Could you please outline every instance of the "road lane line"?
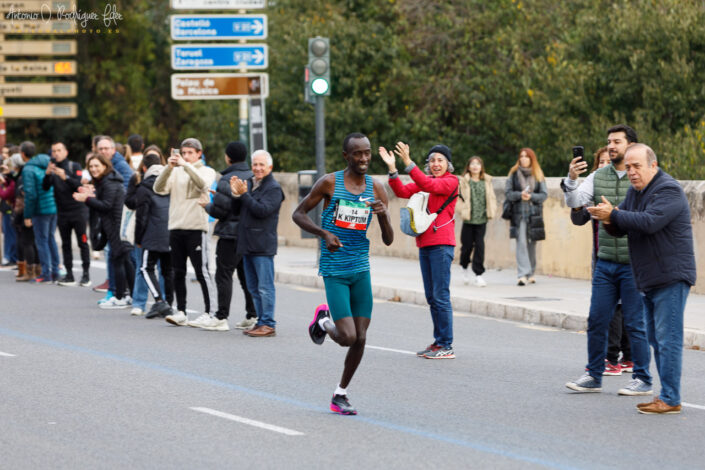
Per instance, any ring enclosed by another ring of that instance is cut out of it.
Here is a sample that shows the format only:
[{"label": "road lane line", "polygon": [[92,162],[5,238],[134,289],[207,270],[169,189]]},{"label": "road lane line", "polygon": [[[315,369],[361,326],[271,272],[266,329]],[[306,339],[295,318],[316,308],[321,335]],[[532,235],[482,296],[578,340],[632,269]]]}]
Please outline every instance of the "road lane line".
[{"label": "road lane line", "polygon": [[696,409],[705,410],[705,406],[698,405],[682,402],[681,405],[685,407],[695,408]]},{"label": "road lane line", "polygon": [[234,415],[204,407],[190,407],[190,409],[196,411],[233,421],[271,431],[291,436],[298,436],[305,435],[304,433],[294,430],[266,423]]},{"label": "road lane line", "polygon": [[[169,367],[157,363],[141,360],[67,343],[44,337],[36,336],[0,327],[0,334],[67,351],[89,355],[122,363],[211,386],[239,392],[306,410],[321,413],[325,409],[320,404],[316,403],[305,402],[295,398],[263,391]],[[557,469],[573,469],[571,465],[557,461],[535,456],[531,453],[516,452],[506,448],[500,443],[494,445],[476,441],[457,438],[452,435],[436,434],[422,427],[416,428],[388,421],[373,419],[358,415],[349,419],[405,434],[463,447],[485,453],[504,457],[514,460],[531,463]],[[330,414],[326,406],[325,413]]]},{"label": "road lane line", "polygon": [[384,351],[393,352],[411,355],[416,355],[416,353],[415,352],[397,349],[381,347],[376,346],[366,345],[366,348],[374,349]]},{"label": "road lane line", "polygon": [[7,353],[0,351],[0,356],[9,357],[16,357],[16,355],[8,353]]}]

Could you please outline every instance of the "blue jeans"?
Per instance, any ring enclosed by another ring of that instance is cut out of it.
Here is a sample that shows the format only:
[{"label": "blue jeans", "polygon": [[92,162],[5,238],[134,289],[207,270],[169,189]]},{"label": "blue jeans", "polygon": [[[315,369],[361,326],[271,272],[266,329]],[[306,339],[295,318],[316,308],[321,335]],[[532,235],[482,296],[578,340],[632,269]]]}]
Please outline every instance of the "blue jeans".
[{"label": "blue jeans", "polygon": [[37,251],[42,270],[41,276],[45,278],[52,279],[52,275],[58,278],[59,253],[55,239],[55,235],[57,222],[57,214],[48,214],[46,215],[36,215],[31,218],[34,232]]},{"label": "blue jeans", "polygon": [[436,245],[418,249],[425,294],[430,309],[434,328],[434,334],[435,343],[442,347],[451,347],[453,340],[453,315],[449,290],[451,267],[454,255],[454,247],[449,245]]},{"label": "blue jeans", "polygon": [[621,264],[598,259],[593,272],[591,301],[588,322],[587,338],[588,360],[587,368],[590,375],[601,385],[607,352],[609,325],[613,317],[618,301],[621,297],[624,326],[631,343],[632,358],[634,365],[633,378],[638,378],[651,386],[652,378],[649,372],[650,352],[647,340],[643,301],[636,288],[631,265],[627,264]]},{"label": "blue jeans", "polygon": [[115,276],[110,254],[110,247],[109,243],[104,246],[104,254],[106,262],[106,273],[109,286],[108,291],[114,294],[116,291]]},{"label": "blue jeans", "polygon": [[680,384],[682,365],[684,317],[684,310],[690,287],[687,283],[680,281],[665,287],[653,289],[645,293],[643,298],[649,341],[654,350],[654,360],[656,364],[662,387],[660,394],[660,399],[671,406],[681,405]]},{"label": "blue jeans", "polygon": [[274,319],[275,300],[274,269],[273,256],[259,256],[243,255],[243,261],[245,272],[247,289],[251,293],[258,319],[257,327],[264,325],[275,328],[276,323]]},{"label": "blue jeans", "polygon": [[13,263],[17,263],[17,239],[15,230],[12,224],[12,214],[2,213],[2,231],[4,235],[3,250],[3,254],[7,261]]}]

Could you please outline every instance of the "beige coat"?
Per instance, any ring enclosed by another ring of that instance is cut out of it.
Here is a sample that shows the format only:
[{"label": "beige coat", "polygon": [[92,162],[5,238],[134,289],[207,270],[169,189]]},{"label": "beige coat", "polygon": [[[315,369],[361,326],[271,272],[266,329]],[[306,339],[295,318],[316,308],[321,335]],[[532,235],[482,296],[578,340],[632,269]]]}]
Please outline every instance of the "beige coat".
[{"label": "beige coat", "polygon": [[169,214],[169,221],[168,226],[169,230],[195,230],[208,231],[208,215],[198,202],[201,195],[206,194],[215,180],[216,172],[212,168],[206,167],[200,160],[193,164],[187,164],[180,167],[173,168],[167,165],[154,182],[154,192],[161,195],[170,195]]},{"label": "beige coat", "polygon": [[[469,173],[466,173],[459,178],[460,184],[460,194],[463,200],[458,199],[458,203],[456,206],[456,211],[461,217],[463,221],[469,221],[471,218],[471,202],[470,179]],[[488,219],[492,219],[496,216],[497,210],[497,205],[496,196],[493,188],[491,175],[485,174],[484,178],[486,197],[486,210]]]}]

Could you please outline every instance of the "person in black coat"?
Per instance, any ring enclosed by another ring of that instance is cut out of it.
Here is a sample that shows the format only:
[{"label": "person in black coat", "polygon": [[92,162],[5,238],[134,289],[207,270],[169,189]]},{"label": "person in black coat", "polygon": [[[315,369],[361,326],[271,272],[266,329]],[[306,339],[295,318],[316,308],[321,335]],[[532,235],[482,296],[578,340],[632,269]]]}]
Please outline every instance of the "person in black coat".
[{"label": "person in black coat", "polygon": [[616,209],[603,197],[603,203],[587,209],[597,219],[602,221],[608,233],[618,237],[628,235],[628,247],[636,287],[643,294],[644,310],[649,341],[654,350],[654,356],[662,387],[660,394],[652,402],[637,404],[637,410],[644,414],[672,414],[681,412],[680,382],[682,366],[684,309],[689,292],[696,280],[696,268],[689,202],[679,182],[658,168],[657,157],[651,148],[643,144],[634,144],[625,152],[625,165],[631,185],[624,199]]},{"label": "person in black coat", "polygon": [[100,250],[108,243],[115,277],[116,288],[115,297],[101,304],[101,308],[108,309],[125,308],[130,304],[124,293],[133,289],[135,271],[130,255],[133,246],[128,242],[120,240],[120,231],[125,193],[122,176],[113,169],[109,160],[99,154],[95,154],[88,159],[87,163],[92,179],[93,186],[82,187],[72,196],[75,200],[86,203],[90,210],[91,232],[91,241],[94,250]]},{"label": "person in black coat", "polygon": [[245,181],[233,176],[230,181],[231,192],[235,200],[239,198],[242,204],[238,229],[238,238],[237,251],[243,258],[248,289],[253,297],[258,318],[257,325],[251,330],[245,330],[245,334],[252,337],[263,337],[276,336],[274,315],[275,303],[274,268],[273,258],[277,251],[277,228],[279,212],[284,196],[282,188],[272,175],[273,163],[271,155],[267,151],[259,150],[252,154],[252,165],[253,177]]},{"label": "person in black coat", "polygon": [[[148,319],[160,316],[165,317],[172,313],[171,306],[174,297],[173,274],[169,241],[168,219],[170,197],[156,194],[153,190],[155,180],[164,167],[158,154],[148,152],[142,159],[140,166],[143,176],[142,181],[137,185],[134,196],[134,205],[136,221],[135,226],[135,244],[142,249],[142,257],[141,270],[149,290],[156,301],[146,316]],[[160,263],[162,277],[164,281],[164,297],[162,297],[155,269],[157,263]]]},{"label": "person in black coat", "polygon": [[86,236],[86,228],[88,217],[88,211],[85,205],[73,199],[72,195],[81,186],[82,170],[79,164],[68,159],[68,150],[63,142],[56,142],[51,146],[52,156],[42,184],[44,191],[54,186],[54,195],[57,208],[57,216],[58,227],[62,243],[62,252],[66,275],[57,283],[64,286],[71,286],[76,284],[73,274],[73,262],[71,238],[71,232],[75,232],[81,256],[83,273],[80,282],[81,286],[87,287],[91,284],[89,275],[90,261],[90,253]]},{"label": "person in black coat", "polygon": [[257,314],[252,297],[247,288],[242,256],[237,254],[238,236],[238,227],[240,218],[241,202],[239,198],[233,199],[230,187],[230,180],[234,177],[244,180],[251,178],[253,174],[246,162],[247,148],[242,142],[231,142],[226,146],[225,161],[228,166],[222,173],[211,203],[204,199],[201,204],[210,216],[218,219],[214,229],[214,235],[219,237],[216,250],[216,272],[215,277],[218,299],[218,308],[214,317],[200,327],[205,329],[225,331],[229,330],[228,319],[232,297],[233,274],[235,270],[245,297],[246,311],[246,318],[234,326],[239,329],[248,329],[254,327],[257,321]]}]

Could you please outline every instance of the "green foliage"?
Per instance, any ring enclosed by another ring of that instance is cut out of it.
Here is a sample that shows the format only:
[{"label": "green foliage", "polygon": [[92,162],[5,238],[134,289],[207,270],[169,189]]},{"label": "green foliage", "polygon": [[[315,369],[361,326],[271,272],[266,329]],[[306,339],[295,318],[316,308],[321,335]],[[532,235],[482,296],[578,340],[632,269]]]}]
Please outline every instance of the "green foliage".
[{"label": "green foliage", "polygon": [[[636,129],[641,140],[654,148],[664,169],[680,179],[705,178],[705,86],[705,7],[697,0],[490,0],[448,0],[440,3],[423,0],[269,0],[270,96],[267,101],[268,143],[277,170],[292,171],[314,168],[314,108],[303,101],[303,78],[308,38],[320,35],[331,39],[332,96],[326,100],[326,154],[328,170],[342,167],[341,144],[346,133],[358,131],[369,135],[373,146],[393,147],[399,139],[408,142],[418,163],[432,144],[445,143],[452,148],[457,169],[472,155],[483,156],[489,173],[505,175],[522,147],[533,147],[547,175],[565,175],[572,145],[584,145],[588,154],[605,144],[607,127],[623,121]],[[116,5],[124,17],[118,34],[79,34],[79,119],[72,121],[15,121],[8,124],[10,140],[34,139],[43,144],[61,136],[69,141],[74,156],[86,150],[94,133],[109,133],[122,140],[135,131],[166,149],[189,135],[202,139],[211,165],[222,169],[221,155],[227,142],[238,138],[238,101],[175,102],[170,96],[170,68],[167,1],[121,0]],[[105,1],[78,0],[80,10],[102,12]],[[384,172],[384,164],[375,157],[371,171]]]}]

